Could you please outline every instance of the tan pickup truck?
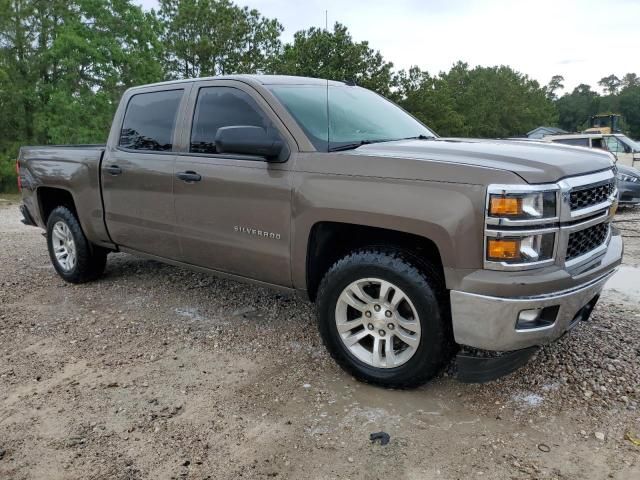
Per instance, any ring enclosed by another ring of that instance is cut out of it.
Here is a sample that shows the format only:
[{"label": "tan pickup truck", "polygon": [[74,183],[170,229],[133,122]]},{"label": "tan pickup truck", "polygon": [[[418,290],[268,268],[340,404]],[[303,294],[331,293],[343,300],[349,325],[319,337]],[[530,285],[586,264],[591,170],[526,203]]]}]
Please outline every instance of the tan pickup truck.
[{"label": "tan pickup truck", "polygon": [[431,379],[455,353],[461,380],[484,381],[509,372],[526,361],[539,345],[554,341],[590,314],[604,285],[622,259],[621,234],[610,224],[617,205],[614,165],[611,154],[544,143],[440,138],[403,110],[377,94],[351,84],[307,78],[241,75],[161,83],[129,89],[122,98],[106,146],[23,146],[17,159],[25,223],[45,228],[50,256],[58,275],[77,284],[98,278],[104,270],[108,253],[120,251],[304,295],[316,303],[319,331],[330,353],[341,366],[361,380],[394,387],[412,387]]}]

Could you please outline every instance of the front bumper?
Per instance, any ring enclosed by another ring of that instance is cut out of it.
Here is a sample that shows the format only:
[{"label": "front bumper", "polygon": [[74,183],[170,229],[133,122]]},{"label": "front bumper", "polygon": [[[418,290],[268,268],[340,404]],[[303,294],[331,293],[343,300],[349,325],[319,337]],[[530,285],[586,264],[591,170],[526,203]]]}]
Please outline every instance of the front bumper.
[{"label": "front bumper", "polygon": [[[623,247],[621,237],[617,234],[612,239],[605,254],[599,262],[599,275],[594,278],[584,274],[589,280],[566,289],[549,293],[518,297],[502,297],[452,290],[450,294],[453,329],[455,341],[459,344],[485,350],[502,351],[511,351],[549,343],[557,339],[574,326],[584,313],[582,309],[598,296],[607,280],[614,274],[621,261]],[[524,310],[541,309],[547,307],[555,314],[554,322],[547,326],[529,329],[517,329],[516,325],[520,312]]]}]

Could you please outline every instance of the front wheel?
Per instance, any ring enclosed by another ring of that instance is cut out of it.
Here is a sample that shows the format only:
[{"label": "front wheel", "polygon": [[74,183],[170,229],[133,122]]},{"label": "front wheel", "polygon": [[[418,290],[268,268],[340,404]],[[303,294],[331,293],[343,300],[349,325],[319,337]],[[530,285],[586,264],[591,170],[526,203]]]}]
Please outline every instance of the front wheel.
[{"label": "front wheel", "polygon": [[47,221],[47,241],[50,258],[53,265],[58,274],[65,280],[71,283],[84,283],[95,279],[103,273],[106,265],[107,251],[97,246],[91,244],[85,236],[78,221],[73,213],[67,207],[57,207],[50,214]]},{"label": "front wheel", "polygon": [[436,375],[449,356],[450,334],[446,324],[448,320],[442,294],[442,281],[436,269],[428,265],[419,267],[401,253],[373,249],[351,253],[337,262],[327,273],[321,283],[317,297],[319,329],[324,342],[334,359],[346,370],[360,380],[389,387],[408,388],[420,385]]}]

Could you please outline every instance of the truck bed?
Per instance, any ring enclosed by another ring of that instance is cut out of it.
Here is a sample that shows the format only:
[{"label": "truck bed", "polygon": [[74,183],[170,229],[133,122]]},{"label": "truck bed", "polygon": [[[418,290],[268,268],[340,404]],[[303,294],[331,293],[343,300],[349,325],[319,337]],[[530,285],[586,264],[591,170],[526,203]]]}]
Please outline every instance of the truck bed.
[{"label": "truck bed", "polygon": [[20,149],[18,160],[20,181],[22,186],[23,200],[30,216],[37,225],[45,227],[45,216],[41,210],[41,196],[53,190],[57,192],[62,191],[72,197],[83,230],[92,238],[99,242],[110,242],[104,223],[100,182],[100,165],[106,145],[92,144],[78,145],[53,145],[25,146]]}]

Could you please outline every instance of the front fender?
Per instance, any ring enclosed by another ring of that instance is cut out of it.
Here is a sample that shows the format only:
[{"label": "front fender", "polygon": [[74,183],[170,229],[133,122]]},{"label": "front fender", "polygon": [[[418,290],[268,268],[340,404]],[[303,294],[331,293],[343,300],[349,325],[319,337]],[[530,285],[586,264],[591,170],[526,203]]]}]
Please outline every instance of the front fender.
[{"label": "front fender", "polygon": [[293,280],[295,288],[306,289],[306,260],[310,231],[317,222],[336,222],[382,228],[417,235],[431,240],[438,248],[446,277],[450,276],[450,272],[462,269],[471,270],[482,268],[482,245],[485,187],[479,185],[342,175],[330,175],[318,173],[297,172],[294,179],[292,223],[292,250]]}]

